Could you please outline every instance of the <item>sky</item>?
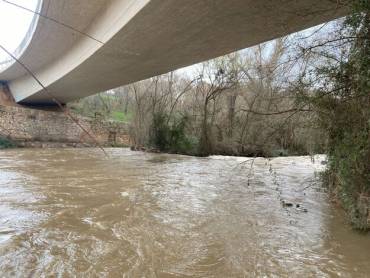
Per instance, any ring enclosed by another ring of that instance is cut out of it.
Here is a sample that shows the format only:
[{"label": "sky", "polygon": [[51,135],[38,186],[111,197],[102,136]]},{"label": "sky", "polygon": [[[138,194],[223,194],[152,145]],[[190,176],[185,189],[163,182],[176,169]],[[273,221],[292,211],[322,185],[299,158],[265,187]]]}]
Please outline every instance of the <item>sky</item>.
[{"label": "sky", "polygon": [[[0,43],[3,47],[12,52],[17,48],[23,39],[26,33],[33,18],[34,14],[11,5],[6,3],[2,0],[0,0]],[[37,4],[38,0],[9,0],[9,1],[28,8],[34,10],[36,9]],[[0,62],[7,59],[8,55],[1,50],[0,51]]]}]

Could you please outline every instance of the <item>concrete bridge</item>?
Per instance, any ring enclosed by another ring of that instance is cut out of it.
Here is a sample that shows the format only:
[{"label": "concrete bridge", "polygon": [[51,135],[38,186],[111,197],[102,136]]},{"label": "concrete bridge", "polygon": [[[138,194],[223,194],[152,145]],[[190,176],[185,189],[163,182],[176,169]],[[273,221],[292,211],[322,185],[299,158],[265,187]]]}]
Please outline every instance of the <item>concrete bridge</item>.
[{"label": "concrete bridge", "polygon": [[[338,5],[338,1],[329,0],[160,0],[45,0],[40,3],[38,12],[44,16],[35,16],[23,49],[18,56],[19,60],[32,71],[52,95],[62,103],[65,103],[103,91],[161,74],[279,37],[337,18],[345,14],[345,9]],[[53,103],[52,98],[20,64],[14,62],[8,64],[0,73],[0,81],[7,83],[16,102],[32,105],[34,104],[45,105]]]}]

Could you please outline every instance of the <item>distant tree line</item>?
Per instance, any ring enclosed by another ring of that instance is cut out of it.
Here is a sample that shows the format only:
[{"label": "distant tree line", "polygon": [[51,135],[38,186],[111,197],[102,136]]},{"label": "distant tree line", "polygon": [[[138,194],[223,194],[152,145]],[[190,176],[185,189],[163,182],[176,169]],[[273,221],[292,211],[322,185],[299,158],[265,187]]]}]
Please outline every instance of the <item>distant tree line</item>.
[{"label": "distant tree line", "polygon": [[73,104],[72,108],[87,115],[113,119],[118,115],[132,123],[131,136],[135,148],[152,148],[162,151],[205,156],[212,154],[264,156],[310,154],[324,151],[325,133],[315,125],[316,112],[305,107],[298,110],[294,91],[291,82],[292,68],[297,61],[285,62],[290,50],[289,39],[283,38],[254,48],[215,59],[201,64],[194,69],[190,77],[177,72],[173,72],[146,80],[105,93],[90,97]]}]

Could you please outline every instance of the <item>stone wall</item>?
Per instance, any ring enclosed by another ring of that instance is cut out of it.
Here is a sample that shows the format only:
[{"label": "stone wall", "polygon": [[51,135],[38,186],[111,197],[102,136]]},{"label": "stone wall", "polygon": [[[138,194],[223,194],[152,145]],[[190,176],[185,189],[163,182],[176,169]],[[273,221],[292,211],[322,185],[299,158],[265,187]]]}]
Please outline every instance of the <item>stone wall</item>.
[{"label": "stone wall", "polygon": [[[20,145],[27,146],[54,146],[62,144],[66,146],[90,146],[95,145],[93,139],[85,132],[69,117],[63,113],[57,112],[45,111],[20,107],[4,106],[0,104],[0,136],[6,137],[16,142]],[[128,124],[90,119],[81,117],[74,115],[78,120],[79,124],[83,126],[102,146],[126,146],[130,145],[129,130]]]}]

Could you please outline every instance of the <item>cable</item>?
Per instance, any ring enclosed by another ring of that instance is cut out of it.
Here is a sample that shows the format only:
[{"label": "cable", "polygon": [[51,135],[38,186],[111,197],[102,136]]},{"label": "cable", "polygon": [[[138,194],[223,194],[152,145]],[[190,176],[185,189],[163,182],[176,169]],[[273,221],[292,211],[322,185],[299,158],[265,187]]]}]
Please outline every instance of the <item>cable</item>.
[{"label": "cable", "polygon": [[5,3],[16,7],[29,12],[37,15],[48,20],[58,24],[69,29],[73,30],[73,31],[85,36],[103,45],[104,45],[104,42],[98,39],[97,39],[90,35],[77,29],[72,26],[65,23],[59,21],[55,19],[42,14],[40,12],[34,11],[33,10],[20,5],[6,0],[0,0]]},{"label": "cable", "polygon": [[52,101],[56,103],[61,110],[62,111],[76,124],[80,127],[82,131],[83,131],[92,139],[96,146],[98,146],[103,152],[107,157],[109,157],[105,150],[104,149],[96,139],[95,137],[90,134],[88,130],[83,127],[79,122],[63,105],[60,101],[56,99],[42,83],[30,69],[23,63],[18,59],[9,51],[3,46],[0,43],[0,48],[5,52],[11,57],[20,65],[26,70],[28,74],[32,76],[32,78],[36,80],[36,81],[42,88],[45,92],[46,94],[50,96]]}]

